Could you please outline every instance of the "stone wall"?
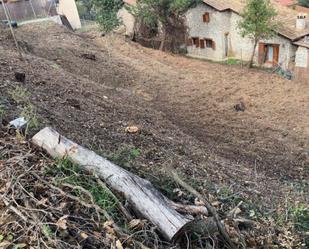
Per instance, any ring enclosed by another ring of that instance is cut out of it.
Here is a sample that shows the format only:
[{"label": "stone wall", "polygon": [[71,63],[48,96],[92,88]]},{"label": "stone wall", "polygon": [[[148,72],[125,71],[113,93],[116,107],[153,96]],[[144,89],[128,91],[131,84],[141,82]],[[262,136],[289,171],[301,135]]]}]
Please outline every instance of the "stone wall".
[{"label": "stone wall", "polygon": [[122,27],[120,28],[121,30],[124,29],[124,32],[126,36],[132,37],[134,34],[135,19],[133,15],[129,13],[127,9],[124,7],[119,10],[117,15],[120,21],[121,21],[121,25]]},{"label": "stone wall", "polygon": [[295,65],[295,79],[297,82],[301,82],[308,83],[309,85],[309,49],[304,47],[298,47],[296,54]]},{"label": "stone wall", "polygon": [[[213,8],[204,4],[200,4],[193,8],[187,11],[186,16],[186,24],[188,28],[188,37],[198,37],[202,39],[206,38],[211,39],[215,42],[215,49],[204,47],[206,48],[196,48],[196,46],[188,46],[187,48],[189,56],[205,58],[213,60],[223,60],[225,57],[224,45],[225,33],[230,31],[230,20],[231,12],[218,12]],[[207,23],[203,22],[203,15],[205,12],[209,12],[209,22]]]}]

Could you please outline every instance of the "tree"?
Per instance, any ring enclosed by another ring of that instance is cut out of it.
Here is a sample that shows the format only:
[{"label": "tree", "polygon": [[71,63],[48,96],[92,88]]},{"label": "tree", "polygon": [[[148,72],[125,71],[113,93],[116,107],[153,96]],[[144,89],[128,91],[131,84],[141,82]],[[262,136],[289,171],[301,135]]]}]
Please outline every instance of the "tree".
[{"label": "tree", "polygon": [[309,0],[298,0],[299,5],[306,7],[308,7],[309,9]]},{"label": "tree", "polygon": [[136,6],[130,7],[129,9],[132,14],[143,23],[150,27],[155,26],[159,26],[161,30],[161,37],[160,50],[163,50],[165,46],[165,43],[168,30],[172,30],[172,28],[180,19],[186,10],[188,10],[191,6],[200,0],[138,0]]},{"label": "tree", "polygon": [[105,32],[109,32],[116,28],[119,24],[119,21],[117,17],[117,13],[119,10],[123,5],[123,1],[121,0],[90,0],[93,4],[95,11],[96,19],[97,21]]},{"label": "tree", "polygon": [[76,4],[78,9],[79,14],[82,19],[89,20],[94,20],[95,18],[95,16],[93,12],[93,5],[92,1],[88,0],[76,0]]},{"label": "tree", "polygon": [[240,30],[240,34],[244,37],[248,37],[253,42],[254,46],[251,58],[250,57],[249,67],[250,69],[253,65],[254,56],[257,45],[260,39],[268,39],[272,37],[275,33],[276,27],[277,29],[278,23],[274,20],[277,14],[274,8],[271,4],[269,0],[247,0],[247,3],[242,14],[242,20],[238,23],[238,27]]}]

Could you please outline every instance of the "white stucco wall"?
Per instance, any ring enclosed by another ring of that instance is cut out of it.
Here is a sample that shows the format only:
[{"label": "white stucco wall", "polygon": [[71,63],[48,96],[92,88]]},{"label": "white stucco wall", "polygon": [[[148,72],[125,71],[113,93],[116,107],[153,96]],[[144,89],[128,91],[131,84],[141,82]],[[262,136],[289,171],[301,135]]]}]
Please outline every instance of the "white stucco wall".
[{"label": "white stucco wall", "polygon": [[70,23],[73,29],[77,29],[81,28],[81,23],[77,8],[75,1],[76,0],[60,0],[59,3],[59,5],[57,7],[57,13],[60,15],[65,15],[68,20]]},{"label": "white stucco wall", "polygon": [[122,30],[123,27],[125,35],[130,36],[132,36],[134,33],[135,19],[133,15],[129,13],[127,9],[124,7],[119,10],[117,15],[122,24],[120,29]]},{"label": "white stucco wall", "polygon": [[[216,43],[216,49],[206,48],[204,49],[193,46],[188,46],[188,55],[198,57],[214,60],[222,60],[226,58],[225,53],[225,34],[229,32],[228,39],[229,49],[228,56],[246,61],[250,60],[253,47],[253,43],[250,39],[241,37],[239,30],[237,27],[241,18],[237,13],[230,11],[220,12],[205,4],[199,4],[198,6],[189,10],[186,14],[186,23],[188,27],[189,37],[209,38],[214,40]],[[291,58],[295,56],[296,47],[292,45],[291,41],[279,35],[269,40],[261,40],[260,42],[272,44],[279,44],[279,64],[281,64],[284,69],[288,69]],[[210,13],[210,23],[204,23],[202,17],[205,12]],[[258,46],[256,47],[254,62],[258,64]]]},{"label": "white stucco wall", "polygon": [[308,61],[309,63],[309,52],[308,48],[302,47],[298,47],[297,51],[296,52],[295,65],[296,67],[305,68],[309,68]]},{"label": "white stucco wall", "polygon": [[[216,47],[215,49],[209,48],[196,48],[196,46],[188,46],[187,50],[190,56],[199,57],[215,60],[220,60],[224,59],[224,34],[230,30],[230,19],[231,13],[227,12],[219,12],[205,4],[200,4],[193,8],[187,11],[186,16],[186,24],[188,28],[188,36],[191,37],[207,38],[215,41]],[[205,12],[209,12],[209,22],[207,23],[203,22],[203,15]]]}]

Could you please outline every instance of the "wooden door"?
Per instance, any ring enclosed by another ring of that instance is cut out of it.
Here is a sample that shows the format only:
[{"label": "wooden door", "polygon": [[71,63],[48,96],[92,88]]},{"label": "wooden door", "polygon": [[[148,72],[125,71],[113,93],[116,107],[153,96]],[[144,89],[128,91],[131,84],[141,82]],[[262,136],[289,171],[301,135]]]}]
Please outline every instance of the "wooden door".
[{"label": "wooden door", "polygon": [[265,56],[265,43],[261,43],[260,41],[258,49],[258,62],[261,66],[264,62]]},{"label": "wooden door", "polygon": [[278,65],[279,59],[279,45],[273,45],[273,64],[274,66]]}]

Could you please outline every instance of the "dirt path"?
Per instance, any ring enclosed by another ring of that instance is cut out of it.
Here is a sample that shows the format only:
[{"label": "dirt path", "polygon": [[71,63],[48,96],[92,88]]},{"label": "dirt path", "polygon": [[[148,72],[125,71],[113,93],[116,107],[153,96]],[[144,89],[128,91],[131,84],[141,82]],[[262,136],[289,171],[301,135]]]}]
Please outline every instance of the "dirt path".
[{"label": "dirt path", "polygon": [[[148,49],[126,42],[117,36],[103,38],[93,34],[82,34],[76,35],[50,24],[25,26],[17,30],[18,37],[22,39],[29,63],[27,67],[14,58],[13,46],[4,44],[0,51],[1,64],[0,75],[2,82],[1,90],[13,110],[15,105],[8,96],[14,87],[14,71],[29,69],[25,86],[32,94],[32,101],[37,107],[46,124],[50,124],[67,136],[88,147],[105,154],[114,154],[126,148],[138,148],[142,153],[135,163],[137,168],[144,172],[145,176],[158,179],[165,174],[165,164],[174,165],[188,177],[202,185],[211,182],[215,184],[214,192],[225,186],[231,191],[262,205],[269,210],[276,209],[284,198],[291,198],[291,201],[304,200],[304,193],[295,187],[308,180],[309,150],[309,85],[302,85],[282,79],[269,73],[228,66],[171,55]],[[141,129],[140,135],[130,135],[125,132],[125,128],[130,125],[138,125]],[[233,107],[241,100],[246,104],[246,112],[236,112]],[[85,53],[96,54],[96,60],[90,60],[83,57]]]}]

